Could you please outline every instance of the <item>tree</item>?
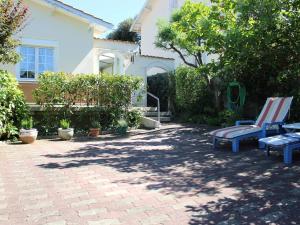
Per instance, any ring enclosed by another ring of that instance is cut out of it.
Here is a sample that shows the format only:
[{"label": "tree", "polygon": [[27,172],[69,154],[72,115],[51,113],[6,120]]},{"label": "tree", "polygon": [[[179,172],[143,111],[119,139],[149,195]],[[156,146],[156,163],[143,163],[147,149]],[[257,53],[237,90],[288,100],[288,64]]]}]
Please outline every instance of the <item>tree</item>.
[{"label": "tree", "polygon": [[12,0],[0,0],[0,62],[5,64],[10,63],[17,63],[19,59],[19,55],[16,53],[15,49],[19,44],[18,40],[12,37],[21,30],[23,24],[27,14],[28,9],[23,4],[21,0],[16,1]]},{"label": "tree", "polygon": [[[169,23],[161,19],[158,23],[159,30],[155,44],[160,48],[173,51],[177,53],[186,65],[196,68],[204,68],[202,57],[203,53],[212,54],[216,54],[220,53],[221,45],[219,36],[221,36],[222,23],[218,23],[219,15],[213,14],[213,9],[210,7],[202,3],[194,3],[190,1],[186,1],[182,8],[174,12]],[[209,76],[206,72],[202,74],[205,76],[209,83]]]},{"label": "tree", "polygon": [[[300,0],[212,0],[209,6],[202,3],[195,3],[188,1],[177,11],[172,16],[170,22],[162,21],[158,23],[159,31],[156,42],[157,47],[177,52],[186,64],[199,70],[200,75],[205,77],[209,86],[214,87],[210,82],[213,75],[225,82],[236,80],[245,84],[248,98],[259,104],[268,96],[277,95],[299,95],[300,101],[300,94],[297,87],[300,81],[300,68],[299,64],[300,58]],[[217,54],[219,59],[204,65],[201,59],[204,53],[210,55]],[[188,60],[193,57],[193,61]]]},{"label": "tree", "polygon": [[130,29],[133,23],[133,19],[130,18],[125,20],[118,25],[117,29],[108,34],[107,39],[125,41],[134,42],[138,42],[140,38],[138,34],[135,32],[131,32]]}]

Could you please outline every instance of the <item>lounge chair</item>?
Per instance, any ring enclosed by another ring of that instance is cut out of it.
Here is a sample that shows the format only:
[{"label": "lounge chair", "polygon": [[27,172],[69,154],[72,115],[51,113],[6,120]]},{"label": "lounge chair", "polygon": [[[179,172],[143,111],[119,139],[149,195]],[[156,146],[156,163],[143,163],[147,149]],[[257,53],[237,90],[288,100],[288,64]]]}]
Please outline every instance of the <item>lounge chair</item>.
[{"label": "lounge chair", "polygon": [[[230,141],[232,144],[232,151],[236,154],[239,150],[240,141],[245,139],[252,138],[256,138],[260,139],[267,136],[267,129],[275,125],[279,127],[279,130],[282,130],[282,125],[284,124],[284,120],[290,108],[292,101],[293,97],[271,97],[273,98],[268,98],[257,120],[255,121],[248,120],[244,121],[236,121],[236,125],[234,126],[216,130],[209,133],[213,136],[213,142],[214,150],[217,146],[219,141]],[[260,148],[264,147],[264,143],[261,143]]]},{"label": "lounge chair", "polygon": [[272,136],[274,137],[270,137],[259,139],[259,143],[263,144],[267,147],[263,149],[262,150],[266,151],[267,155],[268,156],[269,156],[271,148],[273,150],[283,150],[284,156],[284,163],[287,164],[291,164],[292,162],[292,158],[293,150],[298,149],[300,148],[300,133],[285,133],[287,134]]}]

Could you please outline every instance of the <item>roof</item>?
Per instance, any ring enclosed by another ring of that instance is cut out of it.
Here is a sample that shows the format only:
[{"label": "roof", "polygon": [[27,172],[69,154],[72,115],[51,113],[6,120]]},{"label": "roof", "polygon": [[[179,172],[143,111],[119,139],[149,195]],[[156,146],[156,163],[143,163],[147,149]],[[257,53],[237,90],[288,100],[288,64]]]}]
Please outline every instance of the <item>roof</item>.
[{"label": "roof", "polygon": [[131,31],[136,32],[140,32],[141,28],[141,25],[143,17],[152,9],[152,3],[156,0],[147,0],[144,5],[140,12],[136,17],[130,29]]},{"label": "roof", "polygon": [[99,28],[101,27],[101,30],[105,30],[114,28],[113,27],[113,24],[112,24],[86,12],[82,10],[76,8],[61,1],[57,0],[32,0],[38,3],[45,3],[51,6],[59,9],[66,13],[84,20],[89,23]]},{"label": "roof", "polygon": [[136,45],[136,43],[134,42],[127,41],[117,40],[102,38],[93,38],[95,39],[103,41],[112,42],[120,43],[127,44]]},{"label": "roof", "polygon": [[141,57],[154,58],[168,60],[176,60],[173,58],[163,57],[159,56],[145,55],[141,55]]}]

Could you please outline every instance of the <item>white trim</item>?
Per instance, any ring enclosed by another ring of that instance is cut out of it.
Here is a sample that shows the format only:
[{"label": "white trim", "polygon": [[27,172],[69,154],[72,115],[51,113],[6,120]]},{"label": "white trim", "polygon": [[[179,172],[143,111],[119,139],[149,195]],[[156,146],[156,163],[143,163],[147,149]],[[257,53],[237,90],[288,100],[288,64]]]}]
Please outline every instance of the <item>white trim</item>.
[{"label": "white trim", "polygon": [[152,9],[152,5],[150,4],[154,1],[152,0],[147,0],[144,5],[143,7],[133,22],[132,26],[130,27],[130,31],[135,32],[139,32],[141,31],[141,27],[142,21],[143,18],[146,13],[151,11]]},{"label": "white trim", "polygon": [[162,62],[158,61],[153,61],[155,62],[152,62],[146,66],[146,76],[148,71],[148,70],[155,67],[158,68],[165,70],[167,72],[171,72],[173,71],[170,67],[166,65]]},{"label": "white trim", "polygon": [[45,40],[41,40],[25,38],[21,38],[21,44],[24,45],[29,45],[37,47],[39,46],[42,47],[58,47],[58,42],[56,41]]},{"label": "white trim", "polygon": [[169,8],[171,13],[176,9],[178,8],[178,0],[169,0]]},{"label": "white trim", "polygon": [[[53,54],[54,60],[53,70],[54,72],[58,71],[59,48],[59,45],[57,41],[45,40],[30,39],[26,38],[21,38],[21,47],[22,45],[32,47],[36,48],[35,49],[35,70],[37,73],[38,69],[38,57],[39,57],[37,48],[42,47],[44,47],[53,48],[54,52],[54,56]],[[38,74],[34,75],[36,76],[35,79],[32,79],[20,78],[20,63],[17,63],[16,66],[16,77],[19,82],[30,82],[28,83],[36,82],[38,77]],[[19,53],[20,53],[20,47],[17,47],[16,51]]]}]

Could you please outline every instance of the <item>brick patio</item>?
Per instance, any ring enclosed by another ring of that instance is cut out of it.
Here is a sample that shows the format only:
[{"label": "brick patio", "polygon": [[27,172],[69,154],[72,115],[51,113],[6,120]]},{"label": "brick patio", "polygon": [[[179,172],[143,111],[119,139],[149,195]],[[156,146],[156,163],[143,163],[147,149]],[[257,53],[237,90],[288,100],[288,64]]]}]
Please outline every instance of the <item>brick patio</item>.
[{"label": "brick patio", "polygon": [[230,147],[226,146],[222,150],[214,151],[205,134],[207,130],[201,127],[171,126],[160,131],[133,135],[128,138],[109,140],[75,140],[71,142],[65,142],[54,140],[40,140],[31,145],[14,145],[0,144],[0,225],[35,225],[39,224],[60,225],[102,225],[125,224],[131,225],[162,224],[178,225],[185,224],[300,224],[300,154],[296,154],[293,166],[288,167],[282,164],[282,156],[274,153],[268,160],[264,154],[255,148],[255,143],[244,143],[241,153],[234,155],[230,152]]}]

